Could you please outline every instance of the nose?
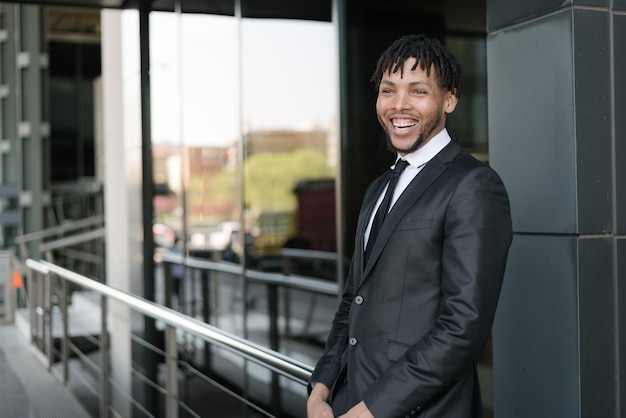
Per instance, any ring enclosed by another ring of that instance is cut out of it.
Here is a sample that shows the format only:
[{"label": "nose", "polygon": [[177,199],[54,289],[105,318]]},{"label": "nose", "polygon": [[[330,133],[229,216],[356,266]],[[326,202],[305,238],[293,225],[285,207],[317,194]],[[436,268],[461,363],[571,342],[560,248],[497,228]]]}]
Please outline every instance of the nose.
[{"label": "nose", "polygon": [[400,109],[405,109],[409,107],[409,98],[408,94],[404,92],[398,91],[395,96],[395,99],[393,104],[395,109],[402,110]]}]

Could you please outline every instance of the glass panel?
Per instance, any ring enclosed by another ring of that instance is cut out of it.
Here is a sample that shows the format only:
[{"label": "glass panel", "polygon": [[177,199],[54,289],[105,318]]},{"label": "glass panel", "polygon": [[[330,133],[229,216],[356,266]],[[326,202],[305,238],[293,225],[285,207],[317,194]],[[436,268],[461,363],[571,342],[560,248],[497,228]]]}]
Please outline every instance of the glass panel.
[{"label": "glass panel", "polygon": [[239,109],[239,85],[236,19],[230,17],[191,15],[183,15],[181,33],[182,38],[183,86],[183,127],[182,132],[185,146],[184,183],[187,195],[186,202],[187,243],[191,252],[219,259],[228,250],[238,231],[237,222],[240,216],[240,190],[236,150],[240,136]]},{"label": "glass panel", "polygon": [[[243,148],[243,234],[239,239],[244,250],[246,266],[258,270],[290,273],[335,280],[336,264],[318,256],[320,251],[334,253],[336,249],[335,200],[335,184],[337,139],[336,130],[338,94],[335,32],[332,23],[294,20],[260,19],[243,19],[241,23],[241,56]],[[246,338],[313,364],[320,354],[320,348],[306,339],[313,336],[312,324],[327,313],[310,294],[273,286],[249,284],[244,294],[245,304]],[[276,406],[278,399],[271,394],[288,391],[288,383],[282,382],[271,372],[248,364],[248,376],[251,381],[266,381],[273,392],[262,392],[262,386],[250,385],[250,398],[272,399]],[[304,409],[305,397],[294,397],[299,403],[281,406],[296,416]],[[285,255],[286,249],[303,251],[294,257]]]},{"label": "glass panel", "polygon": [[456,57],[463,67],[463,86],[459,103],[456,109],[448,118],[448,131],[457,138],[466,151],[483,161],[488,161],[487,77],[486,42],[485,37],[473,37],[447,36],[446,45]]},{"label": "glass panel", "polygon": [[[155,240],[159,252],[185,254],[221,262],[243,264],[248,269],[295,273],[335,280],[336,264],[332,258],[336,245],[335,209],[336,135],[338,92],[335,36],[332,24],[316,22],[244,19],[207,15],[152,13],[150,17],[152,130],[155,185]],[[327,300],[335,304],[335,297],[315,297],[259,284],[245,286],[241,275],[216,272],[207,273],[166,263],[174,280],[172,306],[187,314],[200,318],[225,330],[287,353],[305,353],[310,364],[319,357],[320,349],[291,337],[325,335],[333,311],[325,309]],[[328,252],[322,259],[288,259],[282,256],[285,247]],[[213,364],[225,367],[218,374],[234,366],[243,369],[236,359],[219,350],[210,350]],[[247,364],[246,379],[277,382],[271,373]],[[250,393],[249,398],[266,399],[267,393]],[[239,379],[230,373],[227,378]]]},{"label": "glass panel", "polygon": [[[151,63],[154,178],[156,188],[155,207],[155,238],[157,244],[168,251],[221,260],[238,230],[237,221],[240,216],[240,197],[236,153],[239,135],[239,89],[237,39],[237,27],[235,18],[222,16],[161,13],[151,13]],[[180,269],[176,269],[176,278],[185,273]],[[174,286],[184,292],[186,287]]]},{"label": "glass panel", "polygon": [[[245,130],[244,196],[247,242],[254,242],[253,260],[257,268],[268,270],[284,269],[285,265],[281,259],[281,252],[285,247],[332,252],[336,251],[335,232],[335,185],[337,138],[336,130],[338,94],[335,32],[332,23],[293,20],[243,19],[242,24],[242,72],[243,122]],[[297,272],[311,276],[323,276],[335,280],[335,269],[314,268],[321,263],[299,261]]]},{"label": "glass panel", "polygon": [[[247,250],[247,265],[259,270],[295,274],[327,280],[336,280],[336,230],[335,183],[338,142],[336,125],[338,117],[338,91],[335,29],[332,23],[294,20],[243,19],[241,24],[242,72],[242,118],[244,129],[244,213]],[[246,302],[247,338],[311,364],[317,360],[334,311],[326,307],[336,305],[336,298],[316,295],[292,289],[253,285],[248,285]],[[271,374],[257,372],[259,378],[271,379]]]}]

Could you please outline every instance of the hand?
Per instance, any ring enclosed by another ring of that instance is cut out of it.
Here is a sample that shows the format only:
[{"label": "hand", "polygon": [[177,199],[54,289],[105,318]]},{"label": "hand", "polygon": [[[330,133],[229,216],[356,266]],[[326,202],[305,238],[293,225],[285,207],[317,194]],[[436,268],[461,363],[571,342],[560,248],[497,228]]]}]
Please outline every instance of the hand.
[{"label": "hand", "polygon": [[347,412],[346,414],[340,416],[339,418],[374,418],[374,416],[369,410],[363,401],[361,401]]},{"label": "hand", "polygon": [[334,418],[332,407],[327,402],[328,395],[331,390],[325,385],[319,382],[315,384],[307,401],[307,418]]}]

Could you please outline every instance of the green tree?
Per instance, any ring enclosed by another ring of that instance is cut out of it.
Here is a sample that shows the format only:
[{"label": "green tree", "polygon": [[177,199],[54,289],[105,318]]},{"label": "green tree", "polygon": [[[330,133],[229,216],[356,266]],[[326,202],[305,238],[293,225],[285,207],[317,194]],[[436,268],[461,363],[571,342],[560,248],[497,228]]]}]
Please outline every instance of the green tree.
[{"label": "green tree", "polygon": [[293,191],[297,183],[302,180],[316,179],[334,177],[333,169],[328,164],[325,157],[321,152],[311,149],[299,149],[293,151],[277,153],[264,152],[253,155],[246,160],[244,167],[245,202],[248,208],[263,211],[273,211],[294,210],[296,206],[296,199]]}]

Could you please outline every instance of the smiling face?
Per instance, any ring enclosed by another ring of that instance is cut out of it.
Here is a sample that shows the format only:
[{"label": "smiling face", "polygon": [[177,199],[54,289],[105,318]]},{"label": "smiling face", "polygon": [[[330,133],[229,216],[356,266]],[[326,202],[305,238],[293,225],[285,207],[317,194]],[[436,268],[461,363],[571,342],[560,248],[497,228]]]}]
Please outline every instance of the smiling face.
[{"label": "smiling face", "polygon": [[402,69],[390,74],[387,70],[383,75],[380,83],[376,105],[376,109],[379,121],[387,134],[389,148],[403,155],[413,152],[425,144],[445,127],[446,115],[455,109],[458,99],[453,93],[440,87],[433,66],[429,75],[417,65],[415,69],[411,70],[416,60],[412,57],[404,62]]}]

